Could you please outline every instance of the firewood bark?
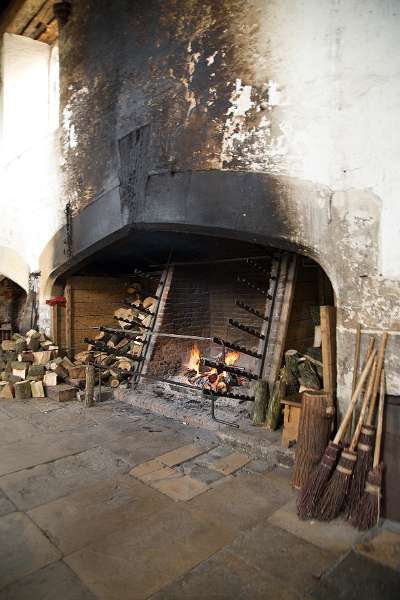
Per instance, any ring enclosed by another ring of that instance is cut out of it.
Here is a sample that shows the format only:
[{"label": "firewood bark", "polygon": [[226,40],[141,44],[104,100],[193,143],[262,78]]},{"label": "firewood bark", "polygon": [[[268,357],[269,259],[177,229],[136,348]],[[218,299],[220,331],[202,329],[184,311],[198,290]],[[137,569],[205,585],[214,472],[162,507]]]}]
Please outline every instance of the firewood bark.
[{"label": "firewood bark", "polygon": [[15,398],[19,400],[27,399],[32,398],[30,381],[21,381],[16,383],[15,383],[14,387],[15,393]]},{"label": "firewood bark", "polygon": [[255,397],[253,419],[253,425],[264,425],[268,405],[269,393],[268,381],[260,379],[262,380],[257,381],[255,388]]},{"label": "firewood bark", "polygon": [[303,393],[302,402],[302,407],[299,428],[299,434],[296,453],[293,479],[292,483],[294,487],[301,488],[308,478],[313,468],[317,466],[324,453],[326,447],[328,443],[331,429],[331,417],[326,413],[329,405],[328,398],[328,393],[313,391]]},{"label": "firewood bark", "polygon": [[291,385],[297,383],[299,373],[298,372],[298,362],[300,358],[300,354],[295,350],[287,350],[285,353],[286,378],[286,384]]},{"label": "firewood bark", "polygon": [[94,406],[94,398],[95,376],[95,367],[92,365],[86,365],[86,387],[84,399],[83,403],[85,407],[90,407]]},{"label": "firewood bark", "polygon": [[298,363],[299,379],[301,384],[307,388],[312,389],[319,390],[321,387],[319,379],[315,369],[310,361],[306,359],[306,360]]}]

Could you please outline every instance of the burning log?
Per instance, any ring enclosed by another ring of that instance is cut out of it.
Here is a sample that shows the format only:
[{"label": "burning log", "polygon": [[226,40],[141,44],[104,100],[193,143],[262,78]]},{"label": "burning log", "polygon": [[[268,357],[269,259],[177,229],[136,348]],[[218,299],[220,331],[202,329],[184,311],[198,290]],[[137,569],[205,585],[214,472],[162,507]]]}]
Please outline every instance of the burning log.
[{"label": "burning log", "polygon": [[218,372],[220,373],[224,371],[231,373],[239,377],[244,377],[250,380],[258,380],[259,376],[251,372],[247,371],[243,368],[229,365],[223,362],[218,362],[211,359],[205,358],[207,357],[202,357],[200,362],[205,366],[217,369]]}]

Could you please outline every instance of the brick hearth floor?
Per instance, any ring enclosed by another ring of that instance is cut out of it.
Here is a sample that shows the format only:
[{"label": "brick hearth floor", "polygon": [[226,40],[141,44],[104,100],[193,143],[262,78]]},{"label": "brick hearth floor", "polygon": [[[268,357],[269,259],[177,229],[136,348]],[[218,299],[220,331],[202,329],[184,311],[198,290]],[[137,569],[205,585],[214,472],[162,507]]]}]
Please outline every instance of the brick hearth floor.
[{"label": "brick hearth floor", "polygon": [[343,521],[326,524],[298,522],[295,513],[295,496],[290,486],[291,471],[279,468],[272,469],[268,463],[250,457],[226,445],[212,432],[149,413],[119,401],[108,401],[86,411],[79,403],[59,404],[46,399],[26,401],[0,400],[0,600],[87,600],[96,598],[104,600],[257,599],[287,600],[388,599],[400,597],[400,534],[388,526],[361,536]]}]

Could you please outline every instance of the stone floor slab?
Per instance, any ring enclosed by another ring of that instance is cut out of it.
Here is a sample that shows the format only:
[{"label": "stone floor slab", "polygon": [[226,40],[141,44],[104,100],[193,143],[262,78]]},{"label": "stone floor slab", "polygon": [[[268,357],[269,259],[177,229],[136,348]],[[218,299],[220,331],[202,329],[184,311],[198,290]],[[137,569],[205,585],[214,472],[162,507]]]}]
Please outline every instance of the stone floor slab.
[{"label": "stone floor slab", "polygon": [[0,472],[0,476],[29,468],[77,453],[81,452],[94,445],[85,435],[72,435],[70,434],[63,436],[59,434],[42,434],[39,436],[34,436],[27,440],[22,440],[4,445],[1,450]]},{"label": "stone floor slab", "polygon": [[0,517],[15,511],[17,509],[16,508],[13,504],[7,497],[1,489],[0,490]]},{"label": "stone floor slab", "polygon": [[135,526],[116,533],[71,555],[65,559],[74,571],[96,596],[100,600],[137,600],[147,598],[164,587],[176,578],[208,558],[233,538],[223,527],[212,526],[200,518],[196,518],[185,509],[186,505],[172,506],[172,508],[151,516]]},{"label": "stone floor slab", "polygon": [[349,550],[359,540],[361,536],[360,532],[343,519],[339,518],[329,522],[320,522],[315,520],[307,521],[300,520],[297,516],[295,499],[293,499],[272,514],[268,519],[269,523],[275,526],[280,527],[302,539],[307,541],[323,549],[340,554]]},{"label": "stone floor slab", "polygon": [[206,453],[210,449],[197,446],[191,445],[187,445],[157,457],[157,460],[161,462],[167,466],[172,467],[180,464],[202,454]]},{"label": "stone floor slab", "polygon": [[128,471],[129,465],[106,449],[97,447],[65,458],[61,458],[53,462],[0,477],[0,485],[7,495],[20,510],[28,510],[38,505],[46,503],[73,492],[92,483],[103,480]]},{"label": "stone floor slab", "polygon": [[266,476],[261,476],[239,473],[236,477],[232,476],[228,479],[223,478],[215,483],[210,490],[189,502],[189,506],[207,516],[207,518],[217,523],[221,523],[234,532],[238,532],[253,525],[262,519],[266,519],[277,509],[294,496],[290,487],[279,479],[271,479]]},{"label": "stone floor slab", "polygon": [[159,492],[129,476],[123,476],[86,487],[76,493],[36,508],[28,513],[31,518],[46,534],[65,556],[117,530],[131,526],[143,520],[150,515],[168,507],[172,501]]},{"label": "stone floor slab", "polygon": [[384,530],[376,530],[371,538],[364,541],[357,545],[355,551],[370,559],[378,562],[385,566],[389,567],[400,572],[400,534]]},{"label": "stone floor slab", "polygon": [[293,590],[303,590],[312,585],[316,578],[320,578],[325,571],[333,566],[337,559],[337,555],[321,549],[281,529],[264,522],[259,524],[239,537],[229,546],[228,550],[262,572],[280,580]]},{"label": "stone floor slab", "polygon": [[25,515],[21,513],[15,512],[0,518],[0,589],[1,589],[23,577],[59,559],[61,554],[49,541],[31,520]]},{"label": "stone floor slab", "polygon": [[163,464],[156,460],[150,460],[138,465],[131,470],[129,474],[134,477],[139,479],[155,471],[158,471],[163,468]]},{"label": "stone floor slab", "polygon": [[31,423],[23,419],[13,417],[15,418],[8,418],[0,421],[0,446],[22,440],[26,439],[38,433],[38,429]]},{"label": "stone floor slab", "polygon": [[152,486],[175,501],[188,501],[209,489],[206,484],[189,476],[182,476],[178,478],[170,478],[152,482]]},{"label": "stone floor slab", "polygon": [[314,584],[308,591],[308,597],[314,600],[398,600],[400,596],[400,574],[395,571],[365,557],[352,552],[319,582]]},{"label": "stone floor slab", "polygon": [[182,474],[164,465],[162,465],[158,470],[152,471],[139,477],[140,480],[149,485],[155,486],[162,482],[168,480],[181,478]]},{"label": "stone floor slab", "polygon": [[204,562],[182,577],[151,597],[151,600],[232,600],[236,599],[245,600],[299,600],[299,595],[291,590],[285,587],[284,582],[269,576],[248,564],[228,551],[222,550],[208,560]]},{"label": "stone floor slab", "polygon": [[235,472],[250,462],[252,460],[247,456],[240,453],[233,453],[229,455],[214,462],[210,464],[210,468],[215,470],[225,475],[229,475]]},{"label": "stone floor slab", "polygon": [[1,596],[2,600],[96,600],[94,595],[87,589],[69,567],[63,561],[58,561],[47,566],[11,585],[4,589]]}]

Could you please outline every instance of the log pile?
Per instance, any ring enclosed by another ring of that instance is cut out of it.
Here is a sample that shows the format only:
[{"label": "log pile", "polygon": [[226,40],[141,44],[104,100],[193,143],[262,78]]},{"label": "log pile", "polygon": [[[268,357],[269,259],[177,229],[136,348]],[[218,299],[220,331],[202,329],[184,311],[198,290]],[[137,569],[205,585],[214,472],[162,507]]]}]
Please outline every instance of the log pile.
[{"label": "log pile", "polygon": [[85,366],[92,363],[100,373],[100,377],[103,385],[115,388],[121,384],[130,380],[141,360],[146,338],[145,333],[150,329],[156,307],[156,298],[143,293],[140,284],[131,283],[127,290],[127,295],[124,305],[114,311],[115,327],[99,325],[95,329],[99,332],[91,338],[83,339],[88,345],[88,349],[75,355],[75,365]]},{"label": "log pile", "polygon": [[60,387],[63,387],[62,400],[76,400],[77,388],[68,380],[71,376],[72,369],[76,369],[75,365],[66,357],[59,356],[59,349],[47,335],[32,329],[23,336],[15,332],[10,340],[5,340],[1,343],[0,360],[0,398],[23,400],[35,398],[53,397],[61,401]]}]

